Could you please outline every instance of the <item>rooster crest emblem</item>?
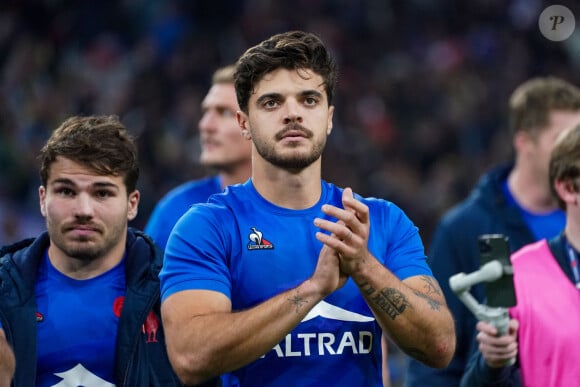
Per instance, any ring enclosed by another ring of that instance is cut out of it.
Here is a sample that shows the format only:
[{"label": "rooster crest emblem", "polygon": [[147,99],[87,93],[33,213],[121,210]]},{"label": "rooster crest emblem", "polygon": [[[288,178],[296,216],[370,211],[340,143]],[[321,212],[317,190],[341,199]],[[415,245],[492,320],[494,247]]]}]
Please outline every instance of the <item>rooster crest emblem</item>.
[{"label": "rooster crest emblem", "polygon": [[247,236],[250,241],[247,246],[248,250],[263,249],[273,249],[274,247],[272,243],[263,237],[263,233],[254,227],[250,227],[252,232]]}]

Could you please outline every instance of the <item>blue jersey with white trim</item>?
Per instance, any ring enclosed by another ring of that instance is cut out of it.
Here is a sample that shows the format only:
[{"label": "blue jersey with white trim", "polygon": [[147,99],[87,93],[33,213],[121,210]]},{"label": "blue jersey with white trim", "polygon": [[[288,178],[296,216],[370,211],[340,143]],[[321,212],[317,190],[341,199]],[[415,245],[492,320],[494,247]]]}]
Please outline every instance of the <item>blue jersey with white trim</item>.
[{"label": "blue jersey with white trim", "polygon": [[[247,309],[298,285],[311,276],[314,271],[322,245],[316,238],[315,233],[320,230],[312,224],[315,217],[328,218],[321,210],[323,203],[342,207],[342,189],[323,181],[320,201],[310,209],[290,210],[273,205],[258,194],[250,180],[243,185],[231,186],[222,194],[213,195],[207,203],[195,205],[179,220],[170,237],[166,248],[164,265],[160,275],[163,299],[176,292],[192,289],[206,289],[222,292],[231,299],[233,310]],[[262,357],[233,373],[241,385],[285,386],[290,385],[381,386],[381,331],[371,311],[353,281],[349,279],[343,287],[325,298],[277,345]],[[400,208],[387,200],[356,197],[368,206],[370,211],[371,232],[368,243],[369,251],[400,279],[418,275],[433,275],[427,264],[423,245],[417,229]]]}]

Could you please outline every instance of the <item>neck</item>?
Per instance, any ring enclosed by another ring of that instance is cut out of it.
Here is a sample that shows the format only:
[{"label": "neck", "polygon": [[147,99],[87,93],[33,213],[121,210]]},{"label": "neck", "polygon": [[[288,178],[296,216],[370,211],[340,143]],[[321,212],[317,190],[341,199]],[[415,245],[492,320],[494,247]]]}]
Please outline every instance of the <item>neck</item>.
[{"label": "neck", "polygon": [[508,186],[512,195],[518,204],[525,209],[530,212],[538,214],[554,211],[558,208],[556,200],[553,197],[547,183],[542,181],[534,174],[528,174],[520,169],[514,168],[508,178]]},{"label": "neck", "polygon": [[250,178],[251,174],[251,161],[240,165],[230,170],[220,172],[219,175],[221,183],[221,188],[223,189],[228,186],[234,184],[243,183]]},{"label": "neck", "polygon": [[96,277],[110,270],[123,260],[125,243],[122,243],[112,250],[105,256],[92,259],[81,259],[68,256],[61,250],[57,248],[53,244],[49,247],[48,254],[51,264],[60,272],[64,275],[77,280],[84,280]]},{"label": "neck", "polygon": [[304,209],[312,207],[319,201],[321,193],[321,177],[320,160],[312,165],[298,172],[292,172],[271,166],[264,168],[254,168],[252,175],[252,182],[257,191],[268,201],[280,207],[291,209]]}]

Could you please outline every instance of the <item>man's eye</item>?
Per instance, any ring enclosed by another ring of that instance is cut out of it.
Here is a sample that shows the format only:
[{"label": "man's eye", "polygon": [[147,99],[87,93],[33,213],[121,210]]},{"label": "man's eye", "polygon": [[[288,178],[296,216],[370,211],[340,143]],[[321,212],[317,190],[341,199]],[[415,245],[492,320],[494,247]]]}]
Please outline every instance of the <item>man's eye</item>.
[{"label": "man's eye", "polygon": [[63,196],[72,196],[76,193],[71,189],[67,188],[61,188],[56,190],[56,193]]},{"label": "man's eye", "polygon": [[264,102],[264,107],[269,108],[273,108],[277,106],[278,104],[276,100],[268,100]]},{"label": "man's eye", "polygon": [[220,112],[220,113],[222,117],[227,118],[231,118],[236,116],[236,112],[233,111],[228,109],[225,109]]},{"label": "man's eye", "polygon": [[307,97],[305,100],[305,104],[308,105],[316,105],[318,101],[315,97]]},{"label": "man's eye", "polygon": [[112,196],[111,192],[104,190],[102,191],[98,191],[96,192],[96,196],[100,198],[107,198],[111,196]]}]

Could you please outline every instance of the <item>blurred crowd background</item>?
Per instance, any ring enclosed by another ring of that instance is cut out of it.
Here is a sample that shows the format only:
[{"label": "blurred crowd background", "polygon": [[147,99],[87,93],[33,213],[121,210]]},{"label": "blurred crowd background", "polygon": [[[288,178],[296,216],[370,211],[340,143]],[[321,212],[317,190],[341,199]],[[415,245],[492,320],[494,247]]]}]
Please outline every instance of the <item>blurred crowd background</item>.
[{"label": "blurred crowd background", "polygon": [[580,85],[580,30],[563,42],[553,42],[543,37],[538,28],[538,16],[549,3],[536,0],[417,0],[397,1],[375,0],[301,0],[287,1],[249,0],[192,1],[184,0],[4,1],[0,9],[0,244],[36,233],[44,226],[38,210],[36,153],[51,131],[68,116],[79,114],[117,114],[139,140],[142,168],[140,213],[133,226],[143,227],[155,202],[176,184],[208,173],[198,165],[197,124],[200,104],[215,68],[233,62],[246,48],[275,33],[292,29],[303,29],[321,34],[338,58],[339,72],[334,128],[324,158],[324,177],[341,185],[352,186],[360,194],[388,198],[401,206],[420,228],[427,245],[439,215],[467,194],[481,172],[491,164],[509,157],[511,147],[505,116],[508,95],[517,84],[532,76],[554,74]]},{"label": "blurred crowd background", "polygon": [[551,74],[580,85],[580,5],[574,1],[559,1],[576,15],[576,32],[564,42],[549,41],[538,30],[538,16],[551,3],[538,0],[295,0],[291,1],[257,0],[93,0],[59,1],[3,0],[0,6],[0,245],[43,231],[44,222],[39,213],[37,188],[40,183],[36,155],[51,131],[69,115],[117,114],[139,141],[142,172],[139,185],[142,195],[139,215],[132,225],[142,229],[156,201],[176,184],[208,174],[197,162],[199,152],[197,124],[200,103],[209,86],[211,74],[217,67],[234,62],[245,49],[278,32],[297,28],[318,33],[329,45],[337,59],[340,70],[335,104],[334,129],[323,157],[323,177],[342,186],[350,186],[361,195],[388,198],[403,208],[420,229],[427,246],[440,214],[466,196],[484,169],[510,157],[511,148],[506,117],[507,99],[514,88],[529,77]]}]

